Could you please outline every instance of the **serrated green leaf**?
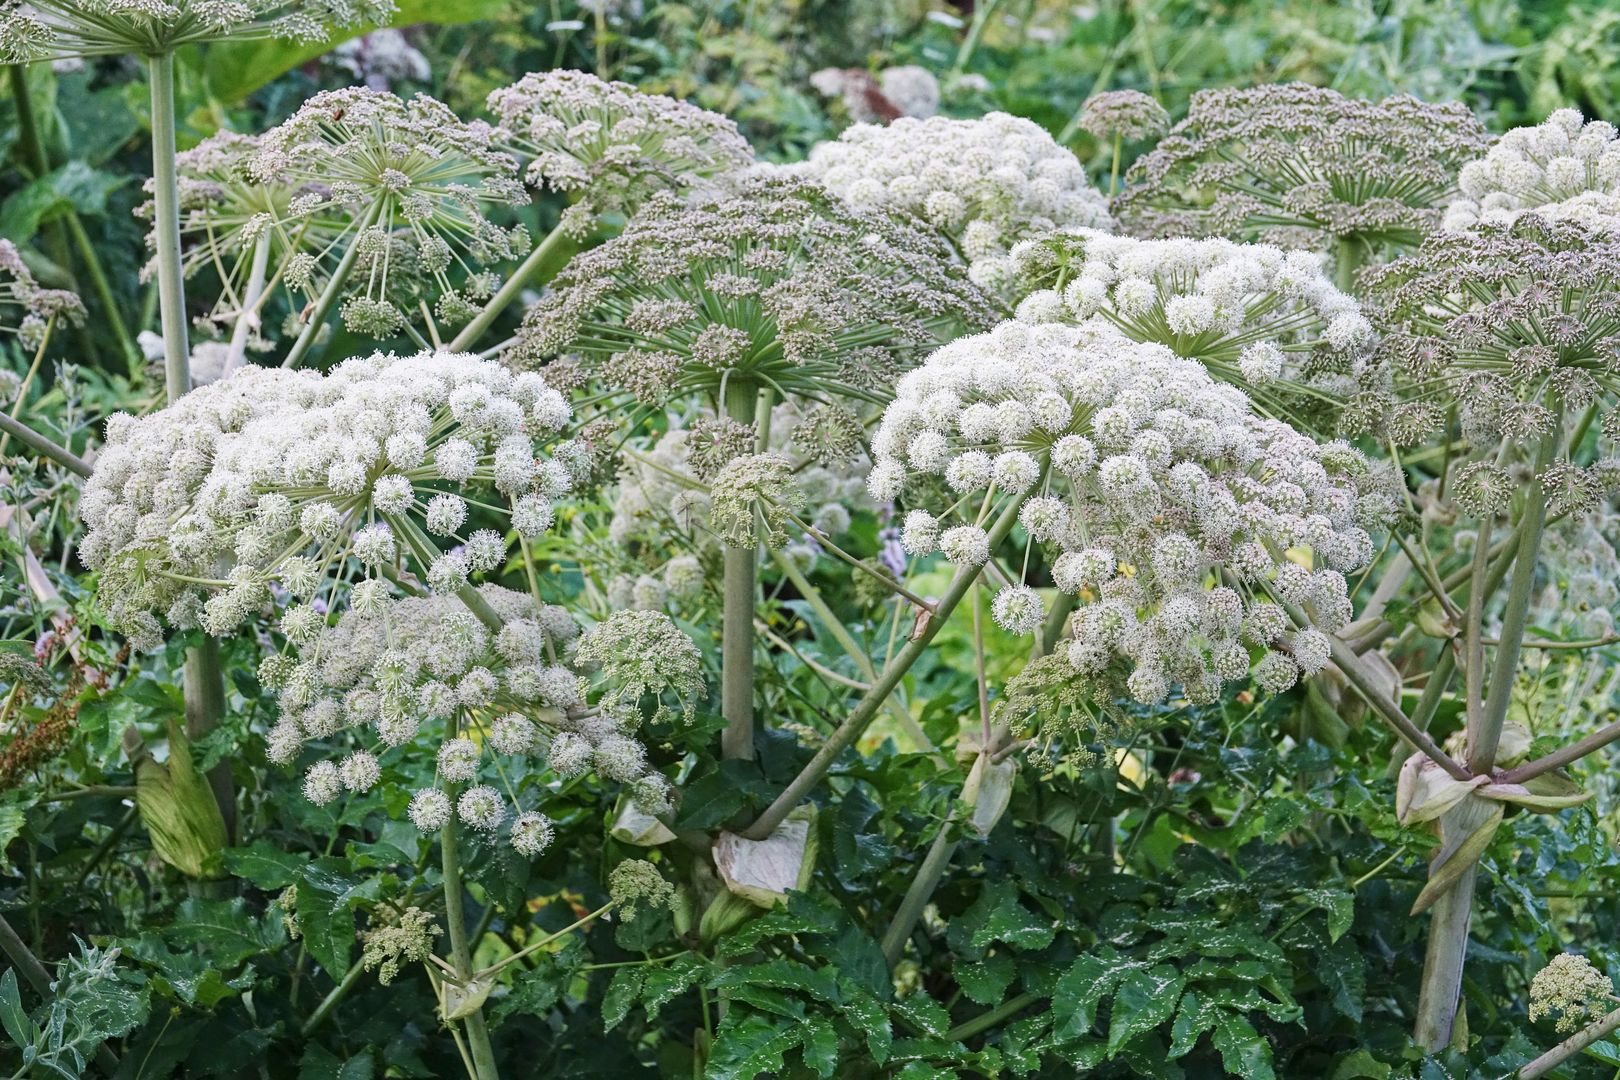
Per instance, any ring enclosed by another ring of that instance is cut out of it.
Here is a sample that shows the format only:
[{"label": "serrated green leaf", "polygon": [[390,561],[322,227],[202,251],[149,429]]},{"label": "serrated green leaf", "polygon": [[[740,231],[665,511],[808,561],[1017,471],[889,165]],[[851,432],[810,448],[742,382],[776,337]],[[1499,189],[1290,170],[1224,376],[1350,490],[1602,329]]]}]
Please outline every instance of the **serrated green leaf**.
[{"label": "serrated green leaf", "polygon": [[1096,1021],[1097,1008],[1103,998],[1115,989],[1127,974],[1147,968],[1144,963],[1120,955],[1111,946],[1103,946],[1094,953],[1080,957],[1059,980],[1053,991],[1054,1039],[1061,1042],[1083,1038],[1091,1033]]},{"label": "serrated green leaf", "polygon": [[1050,921],[1031,912],[1020,902],[1018,888],[1013,882],[1003,880],[988,884],[973,905],[953,922],[951,938],[953,944],[962,943],[968,948],[977,949],[1001,942],[1020,950],[1044,948],[1054,940],[1056,932]]},{"label": "serrated green leaf", "polygon": [[1313,888],[1302,892],[1298,895],[1309,907],[1324,910],[1327,914],[1327,923],[1330,942],[1335,942],[1350,928],[1354,917],[1354,895],[1344,889],[1324,888]]},{"label": "serrated green leaf", "polygon": [[765,1073],[780,1073],[784,1067],[784,1055],[801,1044],[804,1030],[802,1025],[748,1015],[736,1023],[722,1028],[718,1034],[705,1073],[707,1080],[751,1080]]},{"label": "serrated green leaf", "polygon": [[944,1008],[924,991],[918,990],[894,1002],[893,1010],[927,1034],[933,1036],[942,1036],[951,1026],[949,1015]]},{"label": "serrated green leaf", "polygon": [[881,1065],[887,1061],[893,1042],[892,1030],[886,1011],[874,997],[856,984],[845,981],[840,983],[840,988],[843,993],[843,1003],[839,1015],[864,1037],[868,1051],[873,1061]]},{"label": "serrated green leaf", "polygon": [[708,966],[697,954],[684,954],[670,963],[648,966],[641,996],[642,1004],[649,1021],[654,1020],[663,1006],[696,986],[708,973]]},{"label": "serrated green leaf", "polygon": [[1270,1046],[1247,1019],[1239,1014],[1227,1011],[1222,1013],[1215,1025],[1211,1040],[1217,1050],[1228,1073],[1251,1080],[1275,1080]]},{"label": "serrated green leaf", "polygon": [[279,890],[302,880],[304,869],[310,860],[306,853],[284,851],[260,839],[248,847],[228,848],[221,853],[222,864],[231,875],[248,881],[258,888],[266,890]]},{"label": "serrated green leaf", "polygon": [[811,1017],[805,1022],[801,1052],[805,1065],[821,1077],[832,1077],[838,1063],[838,1040],[836,1031],[830,1023],[820,1018]]},{"label": "serrated green leaf", "polygon": [[1000,1003],[1016,974],[1016,966],[1011,956],[1004,953],[999,953],[979,963],[958,963],[952,973],[965,996],[979,1005],[992,1006]]},{"label": "serrated green leaf", "polygon": [[1136,970],[1126,973],[1120,982],[1111,1007],[1108,1041],[1109,1053],[1115,1053],[1135,1036],[1155,1028],[1173,1015],[1186,981],[1177,970],[1163,963],[1148,970]]},{"label": "serrated green leaf", "polygon": [[273,916],[259,916],[249,912],[243,899],[209,900],[192,897],[181,903],[173,924],[164,931],[164,938],[174,945],[194,947],[203,953],[209,964],[222,970],[234,968],[249,958],[279,950],[287,941],[280,919]]},{"label": "serrated green leaf", "polygon": [[841,1000],[835,975],[828,970],[812,968],[784,959],[777,958],[757,963],[734,966],[721,970],[709,982],[710,989],[721,990],[752,986],[762,986],[786,990],[798,990],[829,1004],[838,1005]]},{"label": "serrated green leaf", "polygon": [[645,982],[646,971],[644,967],[633,966],[620,968],[616,970],[603,997],[601,1007],[603,1018],[604,1032],[609,1032],[625,1019],[640,996]]}]

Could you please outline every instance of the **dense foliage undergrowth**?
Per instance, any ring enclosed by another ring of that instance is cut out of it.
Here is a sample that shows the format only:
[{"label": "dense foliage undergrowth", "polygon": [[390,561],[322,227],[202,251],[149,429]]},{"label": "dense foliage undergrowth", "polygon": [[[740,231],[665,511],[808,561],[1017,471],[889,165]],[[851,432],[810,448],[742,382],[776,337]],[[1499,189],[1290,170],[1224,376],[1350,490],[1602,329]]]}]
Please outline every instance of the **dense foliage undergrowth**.
[{"label": "dense foliage undergrowth", "polygon": [[1619,18],[1600,6],[1402,0],[1333,6],[1157,0],[1102,5],[504,3],[500,0],[37,0],[0,5],[0,484],[0,1072],[21,1077],[703,1076],[1610,1077],[1620,1065],[1616,720],[1620,593],[1620,139],[1613,124]]}]

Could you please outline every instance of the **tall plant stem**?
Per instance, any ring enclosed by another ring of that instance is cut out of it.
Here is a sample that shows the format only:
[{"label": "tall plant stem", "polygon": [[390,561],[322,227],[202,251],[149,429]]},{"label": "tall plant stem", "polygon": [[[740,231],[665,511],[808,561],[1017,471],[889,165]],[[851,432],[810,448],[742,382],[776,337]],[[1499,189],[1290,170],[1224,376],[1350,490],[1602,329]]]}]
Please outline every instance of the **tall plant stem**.
[{"label": "tall plant stem", "polygon": [[457,333],[447,347],[450,352],[467,352],[503,312],[537,276],[555,252],[562,248],[568,240],[559,227],[551,231],[531,252],[475,317]]},{"label": "tall plant stem", "polygon": [[980,42],[987,26],[1002,0],[982,0],[975,8],[969,30],[959,50],[952,68],[952,73],[960,73],[965,70]]},{"label": "tall plant stem", "polygon": [[81,477],[88,478],[91,474],[91,466],[69,450],[17,420],[0,411],[0,431],[7,436],[14,436],[22,442]]},{"label": "tall plant stem", "polygon": [[264,293],[270,252],[270,231],[266,229],[255,242],[249,277],[234,326],[226,360],[221,373],[221,378],[229,375],[244,364],[248,339],[258,319],[258,313]]},{"label": "tall plant stem", "polygon": [[338,1005],[358,983],[365,970],[363,964],[355,963],[349,969],[338,984],[325,997],[319,1004],[316,1010],[304,1024],[301,1029],[301,1035],[307,1038],[325,1022]]},{"label": "tall plant stem", "polygon": [[1432,910],[1418,1010],[1414,1028],[1414,1039],[1429,1052],[1437,1052],[1458,1041],[1457,1020],[1464,963],[1478,868],[1476,863],[1464,871],[1451,889],[1434,902]]},{"label": "tall plant stem", "polygon": [[1484,670],[1483,613],[1487,592],[1486,583],[1490,567],[1490,539],[1494,518],[1488,515],[1481,518],[1472,565],[1472,574],[1465,619],[1464,644],[1465,668],[1465,711],[1469,748],[1478,745],[1478,732],[1484,725]]},{"label": "tall plant stem", "polygon": [[[722,686],[721,709],[726,726],[722,734],[722,757],[749,760],[753,755],[754,723],[753,712],[754,670],[754,615],[756,604],[757,553],[755,543],[742,547],[726,546],[723,557]],[[725,414],[735,422],[756,420],[757,389],[746,380],[734,380],[726,386],[723,407]]]},{"label": "tall plant stem", "polygon": [[1122,149],[1122,133],[1116,132],[1113,137],[1112,150],[1109,195],[1114,196],[1118,194],[1119,186],[1118,184]]},{"label": "tall plant stem", "polygon": [[[187,737],[194,741],[212,731],[218,724],[224,713],[224,691],[218,639],[204,634],[197,645],[187,648],[183,672],[183,690]],[[221,813],[227,837],[235,837],[235,811],[234,788],[228,756],[208,772],[208,781]]]},{"label": "tall plant stem", "polygon": [[[788,786],[743,834],[750,839],[765,839],[816,786],[841,754],[858,739],[896,686],[929,646],[934,637],[979,577],[982,566],[962,566],[957,569],[933,611],[921,627],[887,665],[869,692],[864,695],[841,724]],[[1024,499],[1018,498],[1010,501],[989,530],[988,540],[991,551],[1007,536],[1016,520]]]},{"label": "tall plant stem", "polygon": [[171,402],[190,390],[189,347],[181,256],[176,158],[175,71],[173,53],[162,53],[148,58],[153,148],[154,221],[160,318],[164,342],[166,395]]},{"label": "tall plant stem", "polygon": [[381,202],[369,208],[355,235],[308,314],[308,319],[282,364],[285,369],[297,368],[304,360],[324,325],[360,255],[360,234],[373,225],[381,212]]},{"label": "tall plant stem", "polygon": [[[122,354],[126,374],[134,375],[141,361],[141,354],[129,333],[99,258],[78,214],[72,207],[67,207],[62,219],[78,253],[109,327],[112,331]],[[48,155],[38,133],[24,68],[20,65],[9,65],[8,70],[9,83],[18,114],[19,142],[37,179],[51,172]]]},{"label": "tall plant stem", "polygon": [[1362,243],[1351,237],[1341,237],[1335,244],[1335,280],[1337,288],[1345,294],[1352,295],[1356,280],[1356,275],[1362,262],[1365,250]]},{"label": "tall plant stem", "polygon": [[891,970],[899,960],[912,931],[943,876],[959,844],[954,834],[954,819],[948,815],[940,826],[929,849],[917,870],[881,941],[881,950]]},{"label": "tall plant stem", "polygon": [[[473,978],[472,946],[467,930],[463,901],[464,885],[457,838],[457,822],[453,816],[441,829],[442,869],[447,921],[449,929],[452,962],[459,980],[465,984]],[[483,1013],[479,1006],[463,1018],[475,1068],[475,1080],[497,1080],[498,1072]]]}]

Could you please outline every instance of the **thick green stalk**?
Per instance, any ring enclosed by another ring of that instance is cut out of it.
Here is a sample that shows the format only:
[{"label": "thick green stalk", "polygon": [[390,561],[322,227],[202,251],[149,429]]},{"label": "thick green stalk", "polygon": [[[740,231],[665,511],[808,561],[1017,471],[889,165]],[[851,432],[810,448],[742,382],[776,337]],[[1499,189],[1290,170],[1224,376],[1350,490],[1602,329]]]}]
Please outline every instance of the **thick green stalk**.
[{"label": "thick green stalk", "polygon": [[560,228],[552,230],[532,251],[476,316],[459,331],[447,347],[450,352],[468,352],[496,319],[531,283],[554,253],[566,243],[567,239]]},{"label": "thick green stalk", "polygon": [[72,452],[5,413],[0,412],[0,431],[7,437],[14,437],[84,479],[91,475],[91,466]]},{"label": "thick green stalk", "polygon": [[[790,784],[743,834],[750,839],[765,839],[816,786],[841,754],[858,739],[896,686],[929,646],[934,637],[982,573],[982,566],[962,566],[957,569],[943,594],[924,624],[885,668],[878,680]],[[1016,520],[1024,499],[1018,498],[1011,501],[989,530],[988,538],[991,551],[1007,536]]]},{"label": "thick green stalk", "polygon": [[912,932],[950,863],[959,844],[953,837],[953,820],[948,817],[941,824],[932,844],[920,865],[881,941],[881,949],[891,970],[898,961]]},{"label": "thick green stalk", "polygon": [[[453,816],[441,829],[442,868],[447,922],[449,929],[452,962],[458,977],[464,983],[471,981],[474,973],[471,942],[467,931],[463,901],[464,885],[456,833],[457,823]],[[497,1080],[498,1072],[483,1013],[479,1006],[463,1018],[467,1038],[470,1045],[476,1073],[474,1080]]]},{"label": "thick green stalk", "polygon": [[308,313],[307,321],[282,364],[285,369],[297,368],[303,362],[325,323],[356,263],[360,253],[360,234],[374,224],[382,208],[379,202],[370,208],[321,293]]},{"label": "thick green stalk", "polygon": [[1350,237],[1342,237],[1336,242],[1335,253],[1336,286],[1343,293],[1353,295],[1357,272],[1362,262],[1365,250],[1360,242]]},{"label": "thick green stalk", "polygon": [[165,354],[165,378],[169,402],[190,391],[189,346],[181,255],[176,157],[175,71],[173,53],[164,53],[148,58],[153,144],[154,223],[160,315]]},{"label": "thick green stalk", "polygon": [[[723,557],[722,682],[721,710],[726,723],[722,738],[722,757],[748,759],[753,757],[754,625],[757,585],[756,545],[751,544],[745,547],[726,546]],[[723,404],[726,415],[737,422],[749,422],[755,418],[757,389],[744,379],[728,383]]]},{"label": "thick green stalk", "polygon": [[1478,869],[1477,864],[1467,869],[1451,889],[1435,902],[1432,909],[1418,1012],[1414,1029],[1414,1039],[1429,1052],[1437,1052],[1452,1044],[1458,1010],[1465,954]]},{"label": "thick green stalk", "polygon": [[[196,645],[186,649],[183,673],[183,690],[187,737],[194,741],[212,731],[223,717],[225,700],[218,639],[204,634]],[[228,757],[208,772],[208,781],[221,813],[227,836],[235,837],[235,817],[234,786]]]},{"label": "thick green stalk", "polygon": [[271,242],[270,232],[267,228],[258,238],[255,244],[249,276],[229,344],[229,350],[220,378],[228,376],[244,364],[248,339],[257,320],[266,282]]},{"label": "thick green stalk", "polygon": [[365,970],[362,964],[354,963],[338,984],[325,997],[302,1027],[301,1034],[306,1039],[327,1020],[336,1007],[359,981]]}]

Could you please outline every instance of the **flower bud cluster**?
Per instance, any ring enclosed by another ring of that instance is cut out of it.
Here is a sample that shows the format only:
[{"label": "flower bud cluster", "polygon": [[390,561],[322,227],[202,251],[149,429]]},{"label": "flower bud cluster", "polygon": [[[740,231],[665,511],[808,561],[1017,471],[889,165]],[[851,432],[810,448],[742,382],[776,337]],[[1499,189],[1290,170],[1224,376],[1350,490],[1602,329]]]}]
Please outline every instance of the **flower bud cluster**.
[{"label": "flower bud cluster", "polygon": [[[1387,519],[1398,499],[1361,453],[1343,442],[1320,444],[1283,423],[1258,417],[1243,393],[1159,345],[1135,342],[1104,329],[1008,322],[991,333],[952,342],[904,377],[874,439],[873,495],[890,499],[940,483],[967,509],[964,525],[937,507],[913,509],[905,517],[904,542],[913,556],[938,550],[957,565],[983,563],[990,557],[981,509],[1021,499],[1019,519],[1029,539],[1050,553],[1053,584],[1080,599],[1065,649],[1075,672],[1097,676],[1121,656],[1132,665],[1126,686],[1140,702],[1159,702],[1179,683],[1189,701],[1212,702],[1224,683],[1253,676],[1264,689],[1280,692],[1328,663],[1327,633],[1342,628],[1352,616],[1345,575],[1366,566],[1373,553],[1368,529]],[[1011,631],[1031,633],[1044,622],[1043,601],[1033,589],[1016,583],[998,594],[992,612]],[[1304,609],[1313,626],[1294,627],[1283,603]]]},{"label": "flower bud cluster", "polygon": [[1566,108],[1553,112],[1543,124],[1512,129],[1501,136],[1484,156],[1464,165],[1457,176],[1461,197],[1449,203],[1444,218],[1444,228],[1465,232],[1482,223],[1508,225],[1528,209],[1547,220],[1578,222],[1603,233],[1620,233],[1620,146],[1615,125],[1605,121],[1584,122],[1579,110]]},{"label": "flower bud cluster", "polygon": [[200,626],[210,634],[224,635],[270,602],[272,581],[297,602],[284,618],[314,627],[317,601],[329,602],[337,583],[359,574],[356,605],[380,605],[389,592],[388,576],[411,572],[437,593],[456,593],[472,575],[496,569],[505,559],[506,542],[500,531],[470,528],[470,496],[522,537],[537,538],[552,525],[554,501],[572,487],[581,456],[566,442],[555,445],[548,459],[537,454],[570,421],[570,405],[536,374],[514,375],[498,364],[468,354],[426,353],[406,358],[380,354],[344,361],[325,375],[249,366],[142,419],[118,413],[108,421],[106,442],[80,506],[88,532],[80,546],[80,559],[101,573],[101,598],[113,623],[145,648],[161,641],[160,614],[176,627]]},{"label": "flower bud cluster", "polygon": [[15,333],[24,348],[30,350],[37,349],[43,344],[47,326],[53,318],[62,318],[75,325],[82,325],[85,315],[84,305],[77,295],[67,290],[41,288],[24,262],[18,249],[12,241],[0,239],[0,333]]},{"label": "flower bud cluster", "polygon": [[1033,121],[999,112],[968,120],[934,117],[924,120],[901,118],[888,125],[857,124],[836,139],[813,147],[806,162],[791,169],[819,182],[853,206],[907,211],[937,228],[968,263],[973,281],[998,294],[1011,284],[1006,254],[1016,242],[1056,229],[1112,226],[1105,199],[1090,183],[1080,162]]},{"label": "flower bud cluster", "polygon": [[1612,980],[1598,969],[1584,956],[1567,952],[1557,955],[1533,977],[1530,989],[1529,1017],[1533,1021],[1555,1015],[1555,1030],[1570,1034],[1610,1011],[1614,1003],[1614,988]]},{"label": "flower bud cluster", "polygon": [[1350,239],[1375,248],[1412,245],[1437,224],[1443,207],[1455,191],[1456,170],[1487,147],[1488,137],[1470,108],[1460,103],[1432,104],[1402,94],[1374,102],[1348,98],[1332,90],[1301,84],[1275,84],[1251,88],[1204,90],[1193,95],[1187,116],[1150,152],[1134,163],[1115,209],[1128,224],[1153,235],[1210,235],[1295,241],[1298,246],[1320,246],[1325,240]]},{"label": "flower bud cluster", "polygon": [[590,216],[610,212],[631,215],[653,191],[690,188],[702,180],[748,166],[753,160],[752,150],[731,119],[666,96],[644,93],[631,84],[605,81],[590,74],[567,69],[527,74],[516,83],[490,93],[486,107],[499,120],[493,139],[521,162],[527,183],[571,194]]},{"label": "flower bud cluster", "polygon": [[731,380],[769,380],[788,394],[872,397],[904,362],[965,327],[985,326],[993,319],[989,300],[954,267],[941,241],[921,228],[879,211],[851,208],[808,181],[782,176],[750,176],[683,201],[664,193],[653,196],[618,237],[576,257],[554,281],[552,291],[530,310],[509,359],[535,366],[571,350],[584,375],[650,404],[696,392],[712,395]]}]

